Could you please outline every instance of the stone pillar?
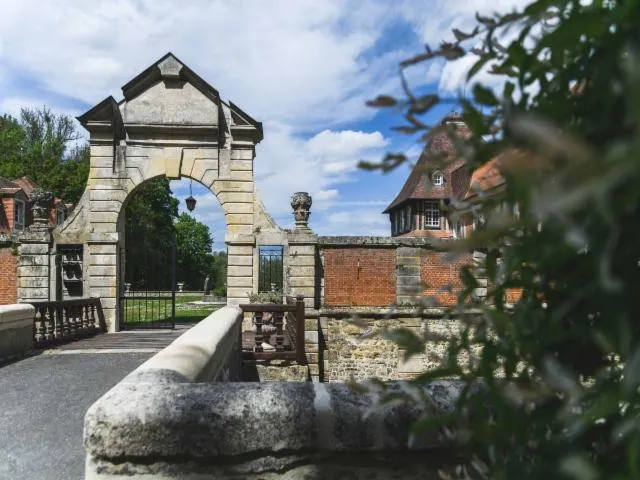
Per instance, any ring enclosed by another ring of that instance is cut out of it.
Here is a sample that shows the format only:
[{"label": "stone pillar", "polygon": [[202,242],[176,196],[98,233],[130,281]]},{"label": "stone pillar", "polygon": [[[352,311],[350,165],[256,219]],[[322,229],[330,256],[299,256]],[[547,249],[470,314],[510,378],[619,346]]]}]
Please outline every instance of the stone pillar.
[{"label": "stone pillar", "polygon": [[18,301],[23,303],[33,301],[43,301],[50,300],[50,259],[49,254],[51,246],[51,236],[48,231],[40,232],[35,232],[27,231],[20,236],[20,245],[18,248],[19,255],[17,271],[18,283]]},{"label": "stone pillar", "polygon": [[[304,298],[305,307],[307,311],[319,308],[321,282],[317,274],[318,236],[309,228],[308,223],[312,201],[310,196],[305,192],[297,192],[292,196],[291,205],[293,209],[296,226],[287,236],[288,250],[288,256],[286,263],[289,290],[288,295],[296,296],[301,294]],[[319,381],[320,370],[319,365],[319,332],[318,317],[308,312],[305,324],[305,348],[311,379],[315,382]]]},{"label": "stone pillar", "polygon": [[117,330],[119,323],[119,313],[117,308],[118,302],[118,266],[119,244],[116,242],[102,242],[90,241],[87,246],[88,259],[84,260],[89,264],[88,270],[89,272],[88,289],[91,297],[100,297],[106,323],[107,331],[114,332]]},{"label": "stone pillar", "polygon": [[287,236],[289,246],[287,263],[288,273],[288,282],[290,289],[289,296],[303,295],[305,299],[306,308],[317,308],[320,297],[320,283],[316,273],[316,261],[318,246],[318,236],[308,227],[308,222],[312,200],[309,194],[305,192],[298,192],[293,195],[291,200],[296,226]]},{"label": "stone pillar", "polygon": [[53,204],[53,194],[38,187],[32,194],[32,210],[34,222],[19,238],[21,244],[19,248],[18,275],[18,298],[19,302],[50,300],[50,251],[52,243],[51,229],[49,225],[49,213]]},{"label": "stone pillar", "polygon": [[421,248],[407,247],[398,247],[396,251],[396,303],[399,304],[410,302],[416,302],[422,294],[421,269]]},{"label": "stone pillar", "polygon": [[226,238],[227,248],[227,305],[236,305],[242,303],[248,303],[248,294],[252,293],[254,289],[254,265],[253,260],[255,245],[255,237],[252,235],[238,235],[228,234]]}]

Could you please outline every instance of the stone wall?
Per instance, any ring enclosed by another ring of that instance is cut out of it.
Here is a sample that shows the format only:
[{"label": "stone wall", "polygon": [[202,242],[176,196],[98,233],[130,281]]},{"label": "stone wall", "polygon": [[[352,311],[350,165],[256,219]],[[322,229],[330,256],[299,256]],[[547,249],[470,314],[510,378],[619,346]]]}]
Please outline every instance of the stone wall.
[{"label": "stone wall", "polygon": [[17,303],[17,250],[10,246],[10,244],[3,246],[4,244],[0,243],[0,305],[14,304]]},{"label": "stone wall", "polygon": [[[322,380],[331,382],[355,380],[360,381],[375,377],[382,380],[394,380],[411,378],[424,371],[438,367],[446,348],[445,339],[460,332],[461,322],[456,319],[443,317],[442,311],[437,309],[427,310],[419,313],[410,309],[353,308],[351,309],[322,309],[319,313],[319,321],[322,340],[320,346],[320,356],[322,364]],[[404,361],[404,351],[400,350],[396,344],[384,338],[385,332],[395,328],[406,328],[419,335],[430,334],[438,339],[428,342],[424,353],[411,357],[408,361]]]}]

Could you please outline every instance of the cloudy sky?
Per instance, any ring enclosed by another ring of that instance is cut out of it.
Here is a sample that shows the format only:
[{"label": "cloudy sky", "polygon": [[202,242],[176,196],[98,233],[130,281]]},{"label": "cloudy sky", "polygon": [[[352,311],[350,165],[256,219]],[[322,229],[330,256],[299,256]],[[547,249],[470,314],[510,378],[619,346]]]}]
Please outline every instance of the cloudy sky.
[{"label": "cloudy sky", "polygon": [[[365,101],[381,94],[399,94],[398,62],[422,50],[424,43],[435,44],[451,35],[449,30],[473,25],[474,12],[505,11],[528,2],[521,0],[321,0],[23,0],[5,3],[0,20],[0,112],[17,114],[21,107],[47,106],[76,117],[109,95],[121,98],[120,87],[170,50],[221,93],[223,100],[232,100],[264,125],[265,140],[257,146],[255,165],[256,182],[267,209],[283,228],[293,224],[289,203],[290,194],[301,189],[313,195],[311,226],[321,235],[389,235],[388,217],[380,213],[399,191],[409,171],[406,167],[386,175],[356,170],[358,160],[380,160],[387,151],[403,151],[415,160],[420,149],[414,138],[395,134],[390,128],[403,122],[398,114],[366,108]],[[436,64],[412,69],[409,80],[414,84],[427,84],[432,91],[450,95],[459,92],[470,59],[463,58],[449,65]],[[198,198],[197,217],[211,227],[217,248],[224,247],[224,219],[216,198],[196,183],[193,194]],[[173,182],[173,190],[181,200],[188,195],[188,182]],[[444,106],[433,113],[435,118],[448,112]]]}]

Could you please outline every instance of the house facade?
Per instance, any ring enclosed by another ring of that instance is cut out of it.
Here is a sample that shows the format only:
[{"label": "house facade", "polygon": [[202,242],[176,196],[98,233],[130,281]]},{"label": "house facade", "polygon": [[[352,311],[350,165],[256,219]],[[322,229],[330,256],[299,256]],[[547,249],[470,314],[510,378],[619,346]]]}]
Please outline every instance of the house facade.
[{"label": "house facade", "polygon": [[[34,198],[34,192],[41,187],[28,177],[11,180],[0,177],[0,305],[18,303],[18,277],[17,273],[18,261],[16,245],[20,240],[20,235],[34,223],[32,210]],[[64,222],[70,213],[73,205],[65,202],[59,198],[55,198],[49,212],[49,227],[54,227]]]},{"label": "house facade", "polygon": [[389,214],[392,237],[429,237],[443,239],[452,239],[463,238],[475,227],[473,215],[460,215],[459,205],[473,203],[477,198],[479,192],[495,191],[504,185],[504,180],[498,168],[498,157],[472,172],[465,160],[458,158],[455,142],[456,138],[463,140],[470,137],[471,132],[458,114],[452,113],[443,119],[440,125],[431,131],[429,141],[420,157],[399,193],[383,212]]},{"label": "house facade", "polygon": [[[0,233],[16,235],[28,228],[33,222],[33,216],[31,210],[33,199],[33,194],[40,186],[28,177],[25,176],[15,180],[9,180],[0,176],[0,201],[2,208],[0,212]],[[63,223],[66,219],[72,209],[73,205],[69,203],[65,203],[62,199],[55,197],[54,201],[49,213],[49,226],[54,227]]]}]

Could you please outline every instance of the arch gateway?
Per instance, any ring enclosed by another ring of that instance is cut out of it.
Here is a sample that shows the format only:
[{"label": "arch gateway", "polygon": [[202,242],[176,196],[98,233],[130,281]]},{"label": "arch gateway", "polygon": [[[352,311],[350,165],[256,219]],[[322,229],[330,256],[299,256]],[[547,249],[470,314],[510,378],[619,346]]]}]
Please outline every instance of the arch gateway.
[{"label": "arch gateway", "polygon": [[[27,233],[21,237],[18,294],[21,302],[66,297],[75,281],[83,297],[101,297],[108,331],[119,330],[119,298],[124,282],[124,260],[119,253],[124,247],[124,204],[137,187],[149,179],[163,175],[170,179],[189,178],[201,183],[216,196],[224,212],[227,229],[225,239],[228,249],[228,304],[245,302],[249,293],[258,291],[258,246],[263,245],[282,245],[287,256],[290,233],[280,229],[266,212],[259,198],[254,181],[255,145],[263,139],[262,125],[231,102],[223,102],[218,92],[172,54],[168,53],[122,87],[123,99],[117,102],[111,95],[77,119],[88,130],[91,153],[89,178],[84,194],[70,217],[52,232],[43,227]],[[55,274],[55,257],[77,263],[75,278],[58,280]],[[303,242],[313,234],[304,229],[296,236]],[[314,296],[312,289],[306,296]]]}]

